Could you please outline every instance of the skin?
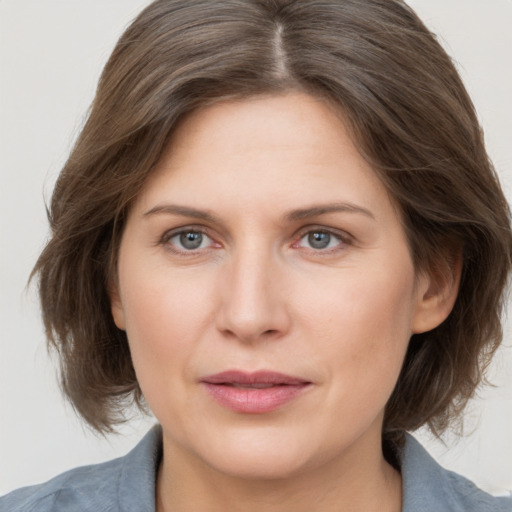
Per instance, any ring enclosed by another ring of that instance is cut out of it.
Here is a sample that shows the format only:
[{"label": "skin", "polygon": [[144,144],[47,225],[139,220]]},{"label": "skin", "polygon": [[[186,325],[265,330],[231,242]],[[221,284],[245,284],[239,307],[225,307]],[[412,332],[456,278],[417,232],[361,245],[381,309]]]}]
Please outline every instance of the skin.
[{"label": "skin", "polygon": [[[381,448],[382,414],[398,377],[411,334],[432,329],[447,317],[455,299],[456,288],[415,271],[397,208],[372,169],[358,153],[340,116],[327,104],[303,93],[292,93],[219,103],[190,114],[175,132],[153,175],[131,209],[120,246],[117,283],[112,293],[112,312],[117,326],[126,330],[137,376],[147,402],[164,430],[164,455],[157,482],[157,510],[246,511],[398,511],[401,507],[401,476],[384,459]],[[301,395],[274,411],[262,414],[246,414],[232,411],[213,400],[200,381],[205,376],[232,369],[248,371],[271,370],[303,378],[311,383]],[[182,245],[185,234],[202,241],[196,250]],[[315,244],[314,235],[329,242],[324,249]]]}]

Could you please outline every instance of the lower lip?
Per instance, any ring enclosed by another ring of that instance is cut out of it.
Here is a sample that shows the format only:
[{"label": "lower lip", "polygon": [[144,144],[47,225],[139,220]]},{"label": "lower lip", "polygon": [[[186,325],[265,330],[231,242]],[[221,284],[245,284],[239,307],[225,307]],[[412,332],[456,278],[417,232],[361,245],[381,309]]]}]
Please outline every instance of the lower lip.
[{"label": "lower lip", "polygon": [[218,403],[227,408],[239,413],[258,414],[267,413],[276,410],[290,402],[301,394],[310,385],[306,383],[295,385],[278,385],[267,388],[243,388],[220,384],[203,383],[208,392]]}]

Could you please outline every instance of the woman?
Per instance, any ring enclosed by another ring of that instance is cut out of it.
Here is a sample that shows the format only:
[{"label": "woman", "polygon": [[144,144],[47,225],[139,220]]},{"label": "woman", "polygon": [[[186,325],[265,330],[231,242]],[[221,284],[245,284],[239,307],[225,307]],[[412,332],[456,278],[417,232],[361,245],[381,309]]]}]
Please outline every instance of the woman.
[{"label": "woman", "polygon": [[43,486],[16,491],[0,502],[8,510],[68,510],[85,506],[97,510],[375,510],[512,510],[510,500],[491,498],[465,480],[441,470],[406,432],[427,424],[438,434],[455,418],[480,381],[482,369],[502,339],[499,316],[512,252],[509,210],[489,162],[472,105],[449,58],[409,8],[399,1],[259,1],[191,2],[160,0],[150,5],[125,32],[104,70],[90,116],[58,181],[51,206],[52,237],[36,265],[48,338],[60,356],[64,391],[85,420],[102,433],[119,423],[127,399],[148,405],[160,423],[127,458],[67,473]]}]

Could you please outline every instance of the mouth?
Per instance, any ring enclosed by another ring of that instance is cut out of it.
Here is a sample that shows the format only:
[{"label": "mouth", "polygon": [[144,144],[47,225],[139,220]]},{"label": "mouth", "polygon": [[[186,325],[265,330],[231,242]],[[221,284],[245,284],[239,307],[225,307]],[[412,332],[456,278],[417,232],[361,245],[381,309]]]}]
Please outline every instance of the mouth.
[{"label": "mouth", "polygon": [[267,413],[279,409],[301,395],[312,383],[304,379],[270,371],[260,371],[251,373],[235,370],[231,370],[206,377],[200,381],[214,400],[222,406],[238,413],[255,414]]}]

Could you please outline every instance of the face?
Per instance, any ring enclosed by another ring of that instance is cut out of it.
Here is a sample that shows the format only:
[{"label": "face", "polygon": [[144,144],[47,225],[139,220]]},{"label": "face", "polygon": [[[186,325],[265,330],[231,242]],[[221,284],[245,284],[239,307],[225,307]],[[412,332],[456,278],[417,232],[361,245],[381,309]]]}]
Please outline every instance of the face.
[{"label": "face", "polygon": [[147,402],[163,428],[165,454],[172,451],[222,473],[252,477],[281,477],[339,462],[362,460],[380,453],[383,410],[397,380],[410,336],[440,321],[429,308],[429,280],[416,275],[398,213],[381,182],[355,148],[340,117],[327,104],[299,92],[283,95],[220,103],[191,114],[178,128],[152,176],[130,211],[120,248],[117,291],[112,295],[112,310],[117,326],[126,330],[137,376]]}]

